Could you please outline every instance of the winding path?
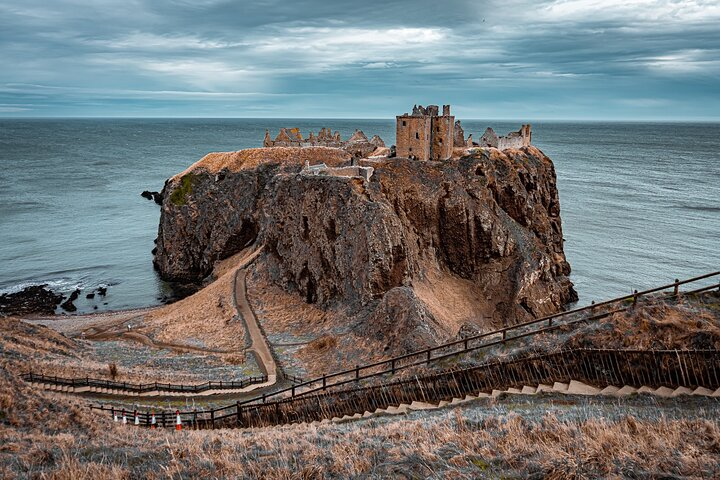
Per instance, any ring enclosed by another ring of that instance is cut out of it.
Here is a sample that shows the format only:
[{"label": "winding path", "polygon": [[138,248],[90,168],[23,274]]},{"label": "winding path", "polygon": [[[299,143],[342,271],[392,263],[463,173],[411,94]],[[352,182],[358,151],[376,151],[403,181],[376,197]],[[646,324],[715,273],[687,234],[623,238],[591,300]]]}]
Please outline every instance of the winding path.
[{"label": "winding path", "polygon": [[[233,302],[236,310],[243,323],[251,345],[245,350],[252,352],[260,369],[267,378],[265,382],[252,384],[245,387],[234,389],[213,390],[195,393],[187,392],[180,392],[150,391],[139,395],[144,396],[173,395],[178,396],[205,396],[216,394],[243,393],[269,387],[276,384],[278,369],[268,343],[261,329],[247,298],[247,269],[263,250],[262,246],[256,250],[249,253],[242,258],[235,270],[233,284]],[[179,352],[222,353],[232,353],[232,351],[218,350],[157,341],[139,332],[133,331],[124,331],[124,325],[135,317],[129,319],[124,318],[101,327],[93,326],[82,330],[80,335],[89,340],[102,340],[123,339],[137,342],[150,347],[167,349]],[[117,396],[137,396],[138,394],[126,390],[105,388],[100,387],[93,389],[86,387],[77,388],[65,386],[47,385],[43,384],[43,388],[62,391],[68,393],[79,393],[89,391]]]},{"label": "winding path", "polygon": [[247,269],[262,251],[264,247],[260,247],[251,254],[243,259],[243,264],[238,269],[235,274],[234,297],[235,306],[244,323],[252,345],[247,349],[254,353],[257,363],[263,372],[268,377],[268,381],[259,385],[255,388],[266,387],[275,384],[277,380],[277,366],[272,354],[268,343],[260,328],[258,321],[249,303],[247,296]]}]

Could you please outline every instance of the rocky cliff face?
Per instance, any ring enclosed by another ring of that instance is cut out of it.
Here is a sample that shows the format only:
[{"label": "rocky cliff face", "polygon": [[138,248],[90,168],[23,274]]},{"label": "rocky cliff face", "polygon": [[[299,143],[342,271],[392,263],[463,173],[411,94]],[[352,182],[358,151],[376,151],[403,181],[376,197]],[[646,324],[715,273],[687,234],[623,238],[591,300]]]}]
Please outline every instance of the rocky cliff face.
[{"label": "rocky cliff face", "polygon": [[[340,308],[359,319],[357,325],[364,335],[385,340],[387,349],[402,351],[445,340],[463,329],[475,330],[514,323],[558,311],[564,304],[576,300],[563,250],[559,202],[553,164],[540,150],[530,147],[516,150],[479,149],[471,155],[445,162],[422,162],[397,159],[368,163],[376,169],[369,183],[359,178],[301,175],[302,159],[274,160],[276,153],[265,150],[265,162],[200,163],[166,183],[155,263],[164,278],[186,281],[200,280],[211,272],[213,263],[254,242],[266,246],[258,261],[275,284],[327,309]],[[324,163],[341,165],[346,159],[334,156]],[[315,163],[328,154],[307,152]]]}]

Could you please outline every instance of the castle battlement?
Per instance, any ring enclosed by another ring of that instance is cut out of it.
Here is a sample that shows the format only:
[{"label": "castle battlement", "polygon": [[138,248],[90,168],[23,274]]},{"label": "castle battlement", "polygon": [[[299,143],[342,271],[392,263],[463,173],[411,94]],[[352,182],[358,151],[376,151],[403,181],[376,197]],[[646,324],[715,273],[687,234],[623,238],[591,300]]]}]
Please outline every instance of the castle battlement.
[{"label": "castle battlement", "polygon": [[328,128],[322,128],[316,136],[311,130],[307,138],[304,139],[298,128],[281,128],[275,139],[272,139],[268,130],[266,130],[263,145],[265,147],[303,147],[320,146],[344,149],[356,158],[361,158],[366,157],[371,154],[378,148],[385,147],[385,143],[380,137],[376,135],[369,141],[367,137],[361,130],[357,130],[347,141],[343,141],[338,131],[333,132]]},{"label": "castle battlement", "polygon": [[492,128],[488,128],[476,144],[472,139],[472,134],[465,138],[465,133],[459,120],[455,122],[455,117],[450,112],[450,105],[444,105],[440,115],[438,105],[429,105],[425,108],[421,105],[414,105],[411,115],[407,113],[396,117],[396,156],[420,160],[445,160],[451,157],[453,153],[453,148],[459,148],[476,146],[497,148],[501,150],[512,148],[519,148],[531,145],[531,125],[523,125],[519,131],[510,133],[505,136],[498,136]]}]

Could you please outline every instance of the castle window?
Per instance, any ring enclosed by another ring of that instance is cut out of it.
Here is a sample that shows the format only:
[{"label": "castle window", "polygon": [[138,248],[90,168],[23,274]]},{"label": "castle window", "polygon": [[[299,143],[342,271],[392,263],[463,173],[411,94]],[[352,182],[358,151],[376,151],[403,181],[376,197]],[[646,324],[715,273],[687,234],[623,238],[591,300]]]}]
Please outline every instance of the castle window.
[{"label": "castle window", "polygon": [[406,121],[403,120],[402,122],[402,126],[406,126]]},{"label": "castle window", "polygon": [[443,143],[443,141],[441,137],[439,140],[439,144],[442,145]]},{"label": "castle window", "polygon": [[419,134],[420,133],[416,132],[416,139],[419,139]]},{"label": "castle window", "polygon": [[411,148],[410,146],[409,151],[412,152],[412,147]]}]

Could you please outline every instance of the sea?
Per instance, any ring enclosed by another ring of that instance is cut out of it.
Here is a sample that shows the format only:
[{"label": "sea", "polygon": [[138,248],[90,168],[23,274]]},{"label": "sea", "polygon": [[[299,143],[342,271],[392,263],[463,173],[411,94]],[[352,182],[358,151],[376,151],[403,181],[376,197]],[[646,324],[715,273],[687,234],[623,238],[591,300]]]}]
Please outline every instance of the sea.
[{"label": "sea", "polygon": [[[158,226],[160,206],[139,196],[143,190],[161,191],[165,180],[210,152],[229,151],[260,146],[266,129],[274,136],[281,127],[298,127],[306,134],[326,126],[339,131],[345,139],[358,128],[369,136],[379,134],[388,145],[394,143],[394,120],[325,119],[0,119],[0,293],[16,291],[33,284],[44,284],[66,293],[80,287],[79,312],[111,310],[157,305],[172,292],[153,270],[151,253]],[[554,161],[558,182],[566,252],[581,305],[720,269],[720,123],[632,123],[533,121],[533,142]],[[519,129],[521,121],[463,120],[464,131],[478,138],[488,125],[501,133]],[[108,286],[107,296],[88,300],[84,295],[99,286]]]}]

